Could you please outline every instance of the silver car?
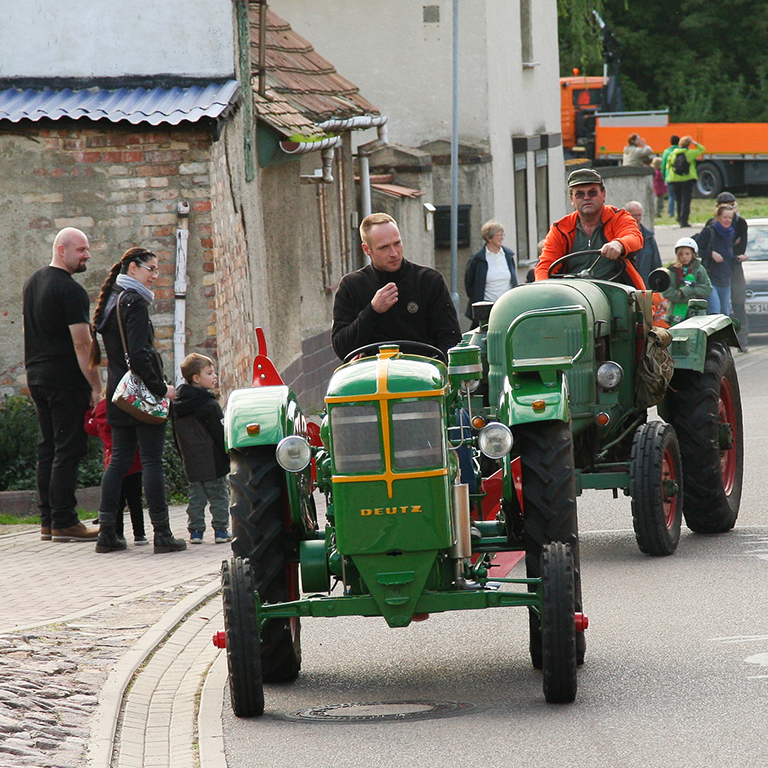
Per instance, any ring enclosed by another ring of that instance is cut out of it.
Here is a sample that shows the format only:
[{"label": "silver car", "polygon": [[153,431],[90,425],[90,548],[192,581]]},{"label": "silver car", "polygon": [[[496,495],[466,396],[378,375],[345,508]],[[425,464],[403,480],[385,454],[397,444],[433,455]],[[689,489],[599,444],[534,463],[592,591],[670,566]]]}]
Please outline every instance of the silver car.
[{"label": "silver car", "polygon": [[749,227],[746,254],[748,258],[743,264],[743,268],[746,285],[746,294],[745,309],[750,333],[757,333],[768,332],[768,218],[747,219]]}]

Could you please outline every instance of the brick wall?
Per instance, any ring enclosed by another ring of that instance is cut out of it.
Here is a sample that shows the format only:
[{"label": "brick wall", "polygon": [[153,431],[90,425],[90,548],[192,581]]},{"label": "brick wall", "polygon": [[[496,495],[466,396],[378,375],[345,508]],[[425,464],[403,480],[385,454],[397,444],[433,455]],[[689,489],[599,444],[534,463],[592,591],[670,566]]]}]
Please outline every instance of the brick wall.
[{"label": "brick wall", "polygon": [[130,126],[99,121],[44,121],[4,125],[0,133],[0,227],[6,236],[0,264],[4,278],[0,285],[0,393],[18,391],[24,387],[21,294],[22,282],[36,269],[50,262],[52,238],[64,225],[82,228],[91,239],[92,257],[87,274],[78,277],[94,300],[109,269],[128,247],[140,245],[157,252],[161,273],[155,285],[156,300],[151,313],[168,374],[173,370],[175,232],[179,223],[176,207],[179,200],[188,200],[191,206],[189,221],[187,319],[187,347],[216,357],[216,287],[214,268],[210,178],[211,137],[209,125],[197,124],[167,128]]}]

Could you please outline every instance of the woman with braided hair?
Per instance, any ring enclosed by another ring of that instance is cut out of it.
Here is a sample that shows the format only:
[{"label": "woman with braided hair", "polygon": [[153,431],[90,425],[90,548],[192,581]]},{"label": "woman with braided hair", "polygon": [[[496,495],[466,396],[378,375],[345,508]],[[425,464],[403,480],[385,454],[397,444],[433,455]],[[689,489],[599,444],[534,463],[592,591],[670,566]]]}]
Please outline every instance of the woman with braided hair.
[{"label": "woman with braided hair", "polygon": [[[150,391],[159,396],[175,397],[175,388],[164,381],[162,362],[154,344],[154,330],[148,312],[154,297],[151,289],[158,275],[158,261],[155,254],[143,248],[135,247],[127,250],[119,261],[114,264],[102,286],[93,319],[93,331],[101,333],[108,361],[107,400],[107,422],[112,427],[113,445],[112,457],[102,479],[99,515],[100,529],[95,552],[104,553],[126,549],[126,540],[115,532],[115,523],[122,482],[133,461],[138,446],[143,467],[143,484],[145,497],[154,532],[154,553],[186,550],[186,541],[174,538],[170,528],[162,461],[166,425],[141,422],[111,402],[114,391],[127,369],[118,319],[119,310],[132,370],[139,376]],[[94,344],[91,361],[93,367],[100,362],[99,344]]]}]

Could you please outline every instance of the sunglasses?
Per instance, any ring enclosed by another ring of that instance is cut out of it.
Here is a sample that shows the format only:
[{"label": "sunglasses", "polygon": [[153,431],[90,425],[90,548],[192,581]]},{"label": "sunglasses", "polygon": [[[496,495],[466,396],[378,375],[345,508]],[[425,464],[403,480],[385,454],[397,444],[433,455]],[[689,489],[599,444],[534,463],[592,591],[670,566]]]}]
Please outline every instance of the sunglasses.
[{"label": "sunglasses", "polygon": [[572,193],[573,197],[580,200],[586,198],[596,198],[600,191],[601,190],[594,188],[586,191],[577,191]]}]

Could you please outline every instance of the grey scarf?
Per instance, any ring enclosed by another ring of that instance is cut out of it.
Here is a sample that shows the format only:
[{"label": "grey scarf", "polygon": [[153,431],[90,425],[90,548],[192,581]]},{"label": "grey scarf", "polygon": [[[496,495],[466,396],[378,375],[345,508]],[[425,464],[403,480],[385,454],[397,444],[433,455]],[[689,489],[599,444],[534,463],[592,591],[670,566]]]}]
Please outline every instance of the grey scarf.
[{"label": "grey scarf", "polygon": [[[149,307],[154,299],[154,293],[142,283],[134,278],[126,274],[119,274],[116,279],[116,284],[125,290],[132,290],[139,294]],[[113,290],[108,299],[102,318],[97,327],[97,331],[101,333],[109,317],[116,305],[120,292]]]}]

